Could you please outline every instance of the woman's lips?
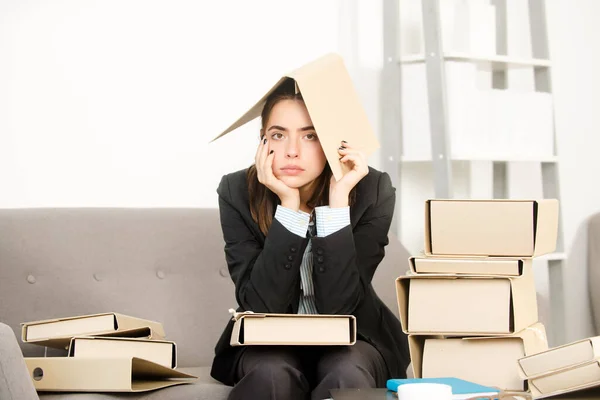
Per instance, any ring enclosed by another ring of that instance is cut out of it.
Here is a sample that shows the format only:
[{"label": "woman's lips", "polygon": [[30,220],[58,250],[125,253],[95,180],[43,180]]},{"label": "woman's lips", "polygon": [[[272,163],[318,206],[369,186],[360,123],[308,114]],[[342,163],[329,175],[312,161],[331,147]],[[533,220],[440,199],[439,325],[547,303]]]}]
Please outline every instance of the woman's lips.
[{"label": "woman's lips", "polygon": [[300,167],[292,165],[290,165],[281,168],[282,173],[286,175],[296,175],[301,174],[305,170]]}]

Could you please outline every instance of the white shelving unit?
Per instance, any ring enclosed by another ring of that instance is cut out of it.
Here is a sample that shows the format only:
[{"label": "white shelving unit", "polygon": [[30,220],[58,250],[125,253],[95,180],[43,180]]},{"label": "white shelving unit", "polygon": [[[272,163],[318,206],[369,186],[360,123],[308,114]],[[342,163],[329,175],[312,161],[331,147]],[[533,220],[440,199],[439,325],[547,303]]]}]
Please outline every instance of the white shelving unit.
[{"label": "white shelving unit", "polygon": [[[495,70],[504,70],[510,68],[541,67],[550,67],[551,65],[550,60],[540,59],[532,59],[512,57],[499,55],[493,56],[480,56],[456,52],[445,52],[443,56],[445,61],[456,61],[471,62],[485,66],[491,65],[491,68]],[[401,56],[399,63],[403,64],[425,63],[426,59],[424,55]]]},{"label": "white shelving unit", "polygon": [[[449,62],[471,63],[491,73],[491,88],[497,90],[508,89],[507,70],[531,68],[534,79],[534,91],[552,95],[551,69],[552,65],[549,55],[545,7],[544,0],[528,0],[528,4],[532,53],[532,58],[514,57],[507,54],[507,0],[492,0],[496,19],[496,55],[479,55],[462,52],[445,51],[442,42],[442,25],[439,0],[422,0],[422,13],[424,53],[419,55],[399,56],[400,12],[398,0],[383,0],[384,23],[384,58],[382,94],[383,113],[382,117],[384,169],[391,172],[396,187],[400,187],[400,168],[410,163],[430,163],[433,168],[433,182],[436,198],[453,198],[452,167],[458,162],[467,162],[474,168],[480,168],[491,175],[490,198],[509,198],[509,170],[511,163],[525,162],[538,164],[541,170],[543,197],[560,199],[559,160],[553,122],[552,134],[553,150],[551,154],[530,156],[508,151],[490,155],[479,151],[470,151],[453,157],[451,149],[454,138],[450,137],[450,112],[446,71]],[[427,90],[426,98],[428,110],[430,139],[430,156],[405,154],[403,147],[402,71],[405,65],[420,64],[424,65]],[[546,326],[551,347],[565,343],[565,304],[563,282],[564,265],[567,257],[564,248],[562,216],[560,218],[556,253],[536,258],[547,263],[551,314],[550,326]],[[396,214],[400,214],[400,204],[398,200]],[[482,193],[480,189],[472,193]]]},{"label": "white shelving unit", "polygon": [[[558,156],[538,157],[533,157],[529,158],[525,157],[487,157],[475,156],[471,157],[465,156],[460,156],[458,157],[454,157],[449,161],[462,161],[471,162],[480,161],[503,162],[530,162],[553,163],[558,163]],[[428,163],[432,162],[432,158],[423,158],[406,156],[402,156],[401,161],[405,163]]]}]

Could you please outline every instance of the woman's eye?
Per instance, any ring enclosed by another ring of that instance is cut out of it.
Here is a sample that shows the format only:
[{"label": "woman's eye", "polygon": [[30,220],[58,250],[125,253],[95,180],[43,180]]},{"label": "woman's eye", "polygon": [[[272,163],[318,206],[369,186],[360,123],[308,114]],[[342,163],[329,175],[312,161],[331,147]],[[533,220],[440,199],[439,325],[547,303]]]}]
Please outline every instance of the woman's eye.
[{"label": "woman's eye", "polygon": [[315,140],[317,139],[317,135],[313,133],[309,133],[311,134],[307,134],[306,137],[309,140]]},{"label": "woman's eye", "polygon": [[273,139],[279,139],[283,138],[283,134],[281,133],[277,133],[279,132],[275,133],[272,136]]}]

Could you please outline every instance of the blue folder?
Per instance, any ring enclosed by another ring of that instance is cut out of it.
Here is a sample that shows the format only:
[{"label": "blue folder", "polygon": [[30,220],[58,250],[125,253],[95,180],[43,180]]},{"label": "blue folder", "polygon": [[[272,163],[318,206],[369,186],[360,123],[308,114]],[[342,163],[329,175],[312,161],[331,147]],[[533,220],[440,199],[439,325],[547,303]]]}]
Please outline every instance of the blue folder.
[{"label": "blue folder", "polygon": [[424,378],[402,379],[389,379],[387,382],[387,389],[396,392],[400,385],[411,383],[436,383],[445,384],[452,387],[453,399],[459,400],[479,396],[496,396],[500,391],[496,388],[481,385],[471,382],[456,378],[448,377],[446,378]]}]

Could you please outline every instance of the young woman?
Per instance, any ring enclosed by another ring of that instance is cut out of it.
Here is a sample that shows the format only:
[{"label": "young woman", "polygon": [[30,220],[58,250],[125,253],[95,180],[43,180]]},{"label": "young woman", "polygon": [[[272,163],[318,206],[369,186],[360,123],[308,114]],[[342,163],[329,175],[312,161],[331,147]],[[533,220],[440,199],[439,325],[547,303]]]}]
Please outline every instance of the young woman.
[{"label": "young woman", "polygon": [[341,142],[338,150],[341,162],[350,170],[338,181],[334,179],[301,95],[294,92],[294,81],[289,80],[268,97],[262,113],[261,137],[253,167],[224,176],[218,188],[221,221],[225,244],[225,254],[240,310],[266,313],[353,314],[357,320],[357,344],[341,347],[262,346],[231,347],[229,343],[233,322],[229,323],[217,345],[211,375],[225,384],[234,385],[229,399],[324,399],[330,397],[329,390],[336,388],[385,387],[386,379],[404,377],[410,360],[406,338],[397,319],[377,296],[371,284],[372,277],[384,255],[395,202],[395,191],[387,174],[368,167],[364,154],[351,143]]}]

